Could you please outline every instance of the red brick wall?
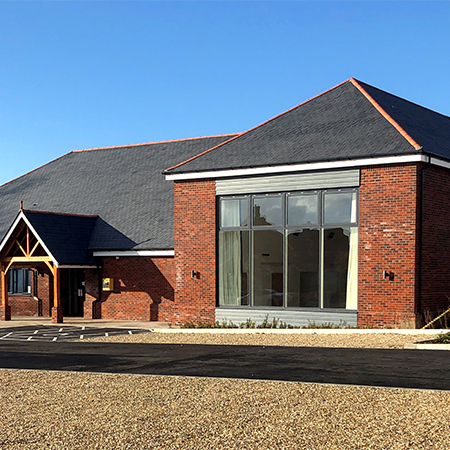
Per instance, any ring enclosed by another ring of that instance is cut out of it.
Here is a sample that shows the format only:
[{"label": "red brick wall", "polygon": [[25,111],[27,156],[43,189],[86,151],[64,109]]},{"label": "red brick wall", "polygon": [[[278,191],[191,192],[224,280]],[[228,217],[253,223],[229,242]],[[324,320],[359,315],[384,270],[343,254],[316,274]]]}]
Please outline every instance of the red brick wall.
[{"label": "red brick wall", "polygon": [[8,298],[8,302],[11,309],[11,316],[38,316],[38,302],[30,295],[22,295],[10,294]]},{"label": "red brick wall", "polygon": [[[418,219],[418,167],[414,165],[394,165],[362,168],[361,173],[359,216],[359,279],[358,326],[391,327],[414,327],[416,318],[415,311],[418,294],[418,241],[419,235],[417,231]],[[393,272],[395,278],[391,281],[383,278],[384,269]]]},{"label": "red brick wall", "polygon": [[421,309],[427,320],[450,307],[450,170],[443,168],[432,166],[426,168],[423,173],[424,200],[423,215],[422,260],[422,286]]},{"label": "red brick wall", "polygon": [[37,297],[41,300],[42,315],[45,317],[51,317],[52,300],[53,296],[53,291],[50,295],[50,290],[53,289],[53,284],[50,275],[47,273],[42,273],[40,270],[37,276],[38,289],[37,290]]},{"label": "red brick wall", "polygon": [[99,270],[95,269],[95,270],[90,269],[85,271],[85,292],[84,313],[84,317],[88,319],[101,319],[101,309],[99,300]]},{"label": "red brick wall", "polygon": [[172,322],[174,297],[173,284],[174,261],[172,257],[121,257],[117,259],[113,257],[104,257],[101,274],[101,278],[114,278],[114,290],[110,292],[101,291],[101,302],[94,302],[98,295],[98,273],[92,270],[86,272],[86,292],[85,317],[92,318],[92,310],[97,318],[122,320],[165,321]]},{"label": "red brick wall", "polygon": [[[216,298],[216,213],[215,182],[208,180],[198,181],[174,182],[174,216],[175,264],[176,276],[174,324],[178,325],[188,321],[214,322]],[[197,277],[192,278],[191,274],[192,270],[199,273]]]}]

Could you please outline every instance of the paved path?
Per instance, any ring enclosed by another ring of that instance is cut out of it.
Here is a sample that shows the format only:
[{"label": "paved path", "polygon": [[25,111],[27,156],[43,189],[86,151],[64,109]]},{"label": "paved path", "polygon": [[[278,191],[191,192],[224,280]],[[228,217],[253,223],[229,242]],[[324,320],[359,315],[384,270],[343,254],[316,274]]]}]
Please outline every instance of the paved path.
[{"label": "paved path", "polygon": [[86,339],[96,337],[100,337],[116,335],[148,333],[149,329],[126,329],[106,327],[67,326],[63,325],[58,326],[34,325],[27,326],[0,328],[0,341],[49,341],[58,342],[62,341]]},{"label": "paved path", "polygon": [[11,368],[123,373],[259,379],[392,387],[450,390],[450,360],[448,352],[442,351],[366,349],[239,346],[197,345],[100,343],[81,341],[48,342],[36,341],[10,341],[0,340],[0,368]]}]

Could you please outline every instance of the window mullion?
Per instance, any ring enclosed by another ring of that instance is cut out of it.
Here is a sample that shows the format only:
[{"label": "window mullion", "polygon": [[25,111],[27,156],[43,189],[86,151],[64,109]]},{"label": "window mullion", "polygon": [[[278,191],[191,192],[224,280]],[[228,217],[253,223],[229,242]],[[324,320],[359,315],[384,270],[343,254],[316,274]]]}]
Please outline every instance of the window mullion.
[{"label": "window mullion", "polygon": [[324,292],[323,286],[324,288],[324,228],[321,226],[319,236],[319,308],[323,310],[324,300],[323,296]]},{"label": "window mullion", "polygon": [[323,309],[324,300],[323,295],[324,291],[323,286],[324,288],[324,231],[323,218],[324,214],[323,207],[323,200],[324,192],[319,193],[319,256],[319,308]]}]

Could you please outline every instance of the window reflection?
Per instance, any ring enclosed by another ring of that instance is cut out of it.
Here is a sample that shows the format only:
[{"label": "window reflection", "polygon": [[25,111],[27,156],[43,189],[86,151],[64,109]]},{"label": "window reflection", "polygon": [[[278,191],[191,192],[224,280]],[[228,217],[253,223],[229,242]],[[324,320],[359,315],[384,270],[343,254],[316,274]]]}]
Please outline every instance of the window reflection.
[{"label": "window reflection", "polygon": [[282,197],[255,197],[253,204],[253,224],[256,226],[282,226],[283,222],[282,213]]},{"label": "window reflection", "polygon": [[318,195],[293,195],[288,197],[288,225],[318,224]]},{"label": "window reflection", "polygon": [[356,222],[356,213],[357,201],[356,192],[332,193],[324,193],[324,223],[331,224],[336,224]]}]

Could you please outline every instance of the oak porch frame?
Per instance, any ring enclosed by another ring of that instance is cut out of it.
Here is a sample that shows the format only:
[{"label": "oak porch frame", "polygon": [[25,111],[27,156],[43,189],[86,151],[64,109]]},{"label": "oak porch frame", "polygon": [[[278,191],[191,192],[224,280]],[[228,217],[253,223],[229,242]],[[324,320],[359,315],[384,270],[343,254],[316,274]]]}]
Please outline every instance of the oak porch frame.
[{"label": "oak porch frame", "polygon": [[[60,295],[60,269],[57,262],[53,257],[48,255],[50,253],[31,225],[21,210],[15,222],[6,239],[3,243],[2,255],[7,255],[15,243],[24,256],[0,256],[0,278],[1,292],[0,321],[11,320],[11,311],[8,302],[8,282],[7,275],[9,270],[14,264],[29,265],[34,265],[38,263],[43,263],[49,268],[50,272],[53,276],[53,296],[52,319],[52,323],[63,323],[63,312]],[[33,256],[40,244],[47,256]],[[26,227],[26,240],[24,246],[18,239]],[[31,246],[30,237],[30,233],[36,238],[36,242]],[[19,221],[23,218],[23,222]]]}]

